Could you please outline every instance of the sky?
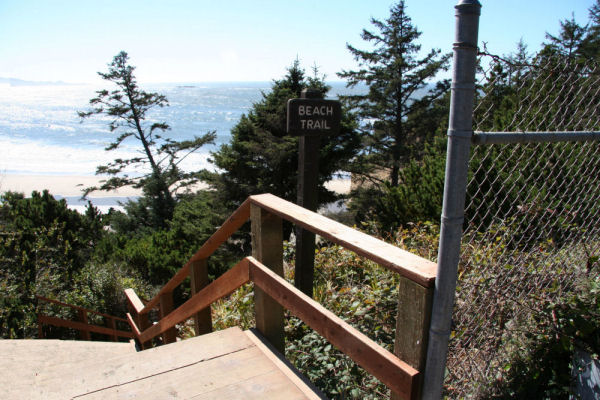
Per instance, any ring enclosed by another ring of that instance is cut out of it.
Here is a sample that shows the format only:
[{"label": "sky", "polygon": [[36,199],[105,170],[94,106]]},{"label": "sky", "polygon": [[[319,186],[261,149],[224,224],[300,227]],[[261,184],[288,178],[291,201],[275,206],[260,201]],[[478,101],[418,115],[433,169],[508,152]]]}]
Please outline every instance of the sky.
[{"label": "sky", "polygon": [[[385,20],[394,1],[383,0],[136,0],[0,0],[0,77],[39,81],[61,81],[73,83],[100,83],[97,71],[106,71],[106,66],[120,50],[127,51],[140,83],[231,81],[268,81],[285,75],[285,68],[298,58],[307,70],[316,64],[328,80],[337,80],[336,73],[344,69],[356,69],[358,65],[346,48],[347,42],[360,49],[370,48],[360,37],[363,28],[371,29],[370,18]],[[538,50],[547,32],[558,33],[559,21],[573,17],[584,25],[588,20],[588,8],[597,0],[479,0],[483,4],[479,37],[493,53],[506,54],[514,50],[517,42],[522,38],[532,51]],[[407,10],[414,24],[423,33],[419,41],[424,52],[434,47],[450,53],[454,36],[454,7],[456,0],[406,0]]]}]

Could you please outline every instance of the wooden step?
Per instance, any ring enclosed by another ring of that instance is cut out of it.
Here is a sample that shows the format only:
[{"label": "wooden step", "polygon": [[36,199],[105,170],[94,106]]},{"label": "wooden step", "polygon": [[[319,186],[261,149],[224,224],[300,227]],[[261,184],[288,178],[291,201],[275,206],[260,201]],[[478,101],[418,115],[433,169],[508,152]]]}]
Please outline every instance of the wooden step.
[{"label": "wooden step", "polygon": [[251,331],[242,332],[238,327],[225,330],[136,353],[126,353],[104,357],[97,356],[96,352],[90,351],[87,358],[74,362],[45,366],[33,365],[28,371],[18,368],[9,381],[0,384],[0,399],[68,399],[72,398],[97,399],[122,399],[126,398],[161,399],[213,399],[232,398],[263,399],[267,398],[288,400],[312,398],[324,398],[319,393],[256,333]]},{"label": "wooden step", "polygon": [[39,340],[25,339],[27,340],[0,340],[0,368],[4,369],[9,365],[16,360],[26,363],[29,360],[33,362],[38,361],[51,361],[57,357],[68,358],[74,361],[83,360],[89,358],[89,352],[96,352],[103,356],[109,356],[107,357],[136,352],[135,347],[132,343],[124,342],[101,342],[45,339]]}]

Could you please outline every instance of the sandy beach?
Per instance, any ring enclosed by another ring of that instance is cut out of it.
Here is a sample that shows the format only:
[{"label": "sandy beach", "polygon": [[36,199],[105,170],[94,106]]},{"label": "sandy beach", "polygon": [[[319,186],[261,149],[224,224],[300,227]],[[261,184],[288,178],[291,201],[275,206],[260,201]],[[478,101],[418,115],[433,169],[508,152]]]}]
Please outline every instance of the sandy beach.
[{"label": "sandy beach", "polygon": [[[48,189],[52,195],[66,197],[74,197],[81,196],[83,188],[99,184],[99,182],[102,178],[94,176],[56,175],[29,175],[5,174],[0,177],[0,192],[12,191],[24,193],[28,197],[32,191],[41,191]],[[119,197],[132,197],[141,195],[141,190],[128,187],[109,192],[98,191],[90,194],[90,197],[96,198]],[[326,187],[338,193],[347,193],[350,189],[350,179],[335,179],[327,182]]]},{"label": "sandy beach", "polygon": [[[97,185],[102,178],[94,176],[54,175],[29,175],[7,174],[0,176],[0,192],[12,191],[17,192],[21,192],[28,196],[34,191],[41,191],[48,189],[51,194],[56,196],[69,197],[81,196],[84,188]],[[142,190],[130,188],[121,188],[121,189],[109,192],[98,191],[93,193],[89,196],[96,198],[107,197],[126,197],[139,196]]]}]

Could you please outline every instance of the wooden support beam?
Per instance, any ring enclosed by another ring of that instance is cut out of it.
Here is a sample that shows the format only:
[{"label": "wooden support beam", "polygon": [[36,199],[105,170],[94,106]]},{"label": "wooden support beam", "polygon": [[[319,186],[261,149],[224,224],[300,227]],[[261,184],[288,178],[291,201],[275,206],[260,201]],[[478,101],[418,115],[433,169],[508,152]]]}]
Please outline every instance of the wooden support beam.
[{"label": "wooden support beam", "polygon": [[[78,321],[79,321],[83,324],[88,325],[88,321],[87,312],[84,310],[78,310]],[[83,340],[91,340],[91,336],[89,331],[87,330],[80,330],[80,339]]]},{"label": "wooden support beam", "polygon": [[44,339],[45,337],[43,328],[43,324],[41,321],[39,313],[37,317],[38,329],[38,339]]},{"label": "wooden support beam", "polygon": [[115,331],[115,334],[111,335],[110,336],[112,341],[116,342],[118,341],[118,337],[116,334],[116,322],[114,318],[115,317],[105,317],[107,325],[107,326]]},{"label": "wooden support beam", "polygon": [[[282,222],[281,218],[253,204],[250,210],[252,245],[252,254],[254,258],[266,266],[279,276],[283,276],[283,243]],[[284,324],[284,318],[283,307],[260,288],[255,286],[254,292],[256,325],[257,330],[281,353],[285,355]]]},{"label": "wooden support beam", "polygon": [[[161,295],[160,298],[159,308],[160,312],[160,320],[173,311],[173,296],[172,292],[166,292]],[[162,335],[163,340],[163,344],[174,343],[176,340],[177,334],[175,326],[165,331]]]},{"label": "wooden support beam", "polygon": [[[396,323],[396,332],[394,350],[395,355],[420,372],[424,372],[427,353],[428,338],[431,315],[433,295],[434,288],[430,287],[424,287],[404,277],[400,277],[398,307]],[[420,379],[415,385],[418,387],[416,396],[420,399],[420,393],[423,383]],[[395,400],[401,398],[399,395],[394,393],[391,398]]]},{"label": "wooden support beam", "polygon": [[[189,267],[190,269],[190,278],[191,294],[193,295],[199,292],[209,284],[207,259],[200,259],[191,262]],[[195,334],[198,336],[212,332],[212,328],[211,307],[209,306],[195,314],[194,321]]]}]

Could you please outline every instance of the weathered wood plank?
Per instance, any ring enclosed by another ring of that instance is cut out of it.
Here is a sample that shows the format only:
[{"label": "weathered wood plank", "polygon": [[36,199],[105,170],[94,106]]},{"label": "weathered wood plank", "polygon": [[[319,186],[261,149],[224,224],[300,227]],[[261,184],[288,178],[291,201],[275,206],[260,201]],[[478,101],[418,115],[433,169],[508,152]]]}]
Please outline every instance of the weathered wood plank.
[{"label": "weathered wood plank", "polygon": [[[283,276],[283,244],[282,221],[279,217],[252,204],[251,211],[252,256],[279,276]],[[255,286],[254,294],[256,329],[268,339],[276,349],[283,354],[285,350],[284,319],[283,307],[260,288]]]},{"label": "weathered wood plank", "polygon": [[[425,368],[425,364],[427,353],[427,346],[434,288],[426,288],[404,277],[400,277],[398,305],[394,351],[395,355],[417,370],[423,372]],[[421,379],[417,384],[418,388],[423,388]],[[396,400],[398,396],[393,395],[392,399]],[[420,390],[418,390],[417,397],[420,398]]]},{"label": "weathered wood plank", "polygon": [[298,372],[292,364],[278,351],[255,329],[249,330],[244,332],[250,339],[264,354],[286,377],[294,385],[309,399],[313,400],[324,399],[328,399],[325,395],[321,393],[319,389],[314,386],[314,384]]},{"label": "weathered wood plank", "polygon": [[247,199],[204,244],[178,272],[161,289],[157,295],[146,304],[142,312],[146,313],[152,310],[159,303],[160,295],[167,292],[172,292],[189,274],[189,266],[191,262],[198,260],[207,258],[223,243],[248,220],[250,213],[250,203]]},{"label": "weathered wood plank", "polygon": [[274,400],[300,400],[308,398],[294,386],[284,379],[282,379],[282,375],[280,371],[270,371],[270,372],[247,379],[236,382],[226,386],[220,387],[212,391],[191,397],[193,400],[234,399],[254,399],[261,400],[265,399]]},{"label": "weathered wood plank", "polygon": [[[125,383],[89,394],[80,398],[89,400],[98,399],[119,399],[123,398],[154,399],[176,398],[187,399],[207,397],[213,399],[227,399],[220,394],[230,392],[232,388],[236,388],[235,394],[245,394],[233,398],[256,399],[263,399],[276,387],[280,395],[285,395],[287,400],[305,398],[299,390],[289,383],[285,376],[272,364],[257,347],[253,346],[236,352],[222,355],[213,359],[204,360],[162,373],[159,377],[142,379]],[[244,389],[237,389],[240,385]]]},{"label": "weathered wood plank", "polygon": [[[0,368],[2,372],[0,376],[0,399],[5,400],[38,399],[48,400],[48,398],[35,395],[31,392],[35,387],[36,378],[45,371],[67,369],[78,371],[77,364],[88,362],[92,357],[96,360],[106,360],[117,357],[121,357],[126,354],[130,356],[135,354],[135,349],[126,343],[76,341],[42,340],[27,340],[15,346],[11,345],[2,346],[0,350]],[[9,344],[16,340],[0,340],[0,343]],[[45,345],[39,345],[34,342],[41,342]],[[63,399],[66,397],[54,396]],[[34,354],[30,349],[36,350]]]},{"label": "weathered wood plank", "polygon": [[[190,262],[190,278],[191,294],[193,295],[199,292],[209,284],[208,269],[207,261],[206,258]],[[196,336],[212,332],[211,306],[210,305],[194,315],[194,326]]]},{"label": "weathered wood plank", "polygon": [[214,281],[209,285],[186,301],[185,303],[153,325],[141,333],[139,341],[146,342],[159,335],[176,324],[181,322],[191,317],[196,313],[222,297],[231,293],[241,286],[249,281],[248,267],[248,263],[247,259],[243,259],[235,266]]},{"label": "weathered wood plank", "polygon": [[335,315],[307,296],[253,258],[249,257],[250,277],[262,290],[285,307],[328,340],[335,346],[380,380],[391,389],[406,399],[413,399],[415,395],[416,383],[419,375],[418,371],[380,346]]},{"label": "weathered wood plank", "polygon": [[381,265],[426,287],[434,286],[437,268],[437,264],[385,242],[346,226],[342,224],[293,204],[270,194],[250,196],[251,203],[330,240],[347,248]]},{"label": "weathered wood plank", "polygon": [[219,358],[226,354],[232,354],[255,346],[239,328],[229,329],[174,343],[167,346],[161,346],[133,354],[112,358],[108,360],[91,358],[84,362],[61,369],[55,369],[48,371],[38,371],[29,393],[24,391],[19,398],[60,399],[70,398],[104,389],[109,387],[113,387],[140,380],[149,383],[148,377],[156,377],[159,383],[165,373],[208,360]]}]

